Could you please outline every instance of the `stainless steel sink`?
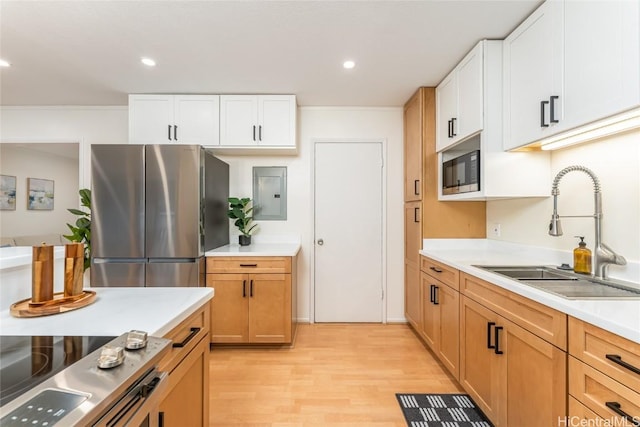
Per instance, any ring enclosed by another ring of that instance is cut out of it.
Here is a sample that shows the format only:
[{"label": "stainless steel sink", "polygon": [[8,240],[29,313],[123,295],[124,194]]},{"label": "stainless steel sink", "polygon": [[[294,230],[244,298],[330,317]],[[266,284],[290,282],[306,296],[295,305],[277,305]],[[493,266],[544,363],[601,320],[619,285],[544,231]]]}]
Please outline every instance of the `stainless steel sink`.
[{"label": "stainless steel sink", "polygon": [[584,276],[568,271],[546,266],[485,266],[478,265],[474,266],[518,281],[522,283],[568,299],[640,299],[640,288],[628,286],[623,282],[609,280],[605,281]]}]

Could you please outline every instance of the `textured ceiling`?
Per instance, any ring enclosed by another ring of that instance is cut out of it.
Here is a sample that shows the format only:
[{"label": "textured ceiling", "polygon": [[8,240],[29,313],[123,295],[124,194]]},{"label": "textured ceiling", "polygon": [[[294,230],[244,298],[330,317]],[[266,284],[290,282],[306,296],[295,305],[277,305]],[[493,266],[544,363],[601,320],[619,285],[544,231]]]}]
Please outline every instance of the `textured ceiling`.
[{"label": "textured ceiling", "polygon": [[[127,93],[292,93],[298,95],[298,105],[401,106],[418,86],[435,86],[478,40],[485,38],[502,39],[540,4],[541,0],[465,1],[83,1],[21,1],[1,0],[0,5],[0,57],[13,65],[0,70],[0,104],[5,105],[127,105]],[[139,63],[141,55],[157,60],[157,67],[149,70]],[[354,70],[344,70],[341,65],[345,59],[354,59],[357,65]]]}]

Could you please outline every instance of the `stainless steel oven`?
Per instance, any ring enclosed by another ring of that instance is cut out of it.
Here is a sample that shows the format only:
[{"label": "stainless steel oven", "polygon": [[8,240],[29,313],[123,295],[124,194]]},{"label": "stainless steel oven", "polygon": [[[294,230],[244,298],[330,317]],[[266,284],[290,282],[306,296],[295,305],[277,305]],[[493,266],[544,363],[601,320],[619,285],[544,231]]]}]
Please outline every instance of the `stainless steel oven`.
[{"label": "stainless steel oven", "polygon": [[447,195],[470,192],[480,191],[480,150],[475,150],[444,162],[442,168],[442,194]]},{"label": "stainless steel oven", "polygon": [[[168,381],[167,373],[158,372],[157,367],[171,347],[171,341],[163,338],[149,337],[142,331],[131,331],[107,342],[85,337],[9,337],[15,345],[8,351],[3,347],[0,356],[0,365],[2,373],[2,393],[11,389],[5,381],[11,380],[15,383],[24,383],[21,378],[13,374],[23,366],[31,378],[27,378],[29,386],[15,390],[11,400],[2,403],[0,407],[0,427],[35,425],[47,426],[146,427],[161,425],[159,418],[159,405]],[[85,346],[93,342],[92,350],[99,341],[99,348],[87,354]],[[39,377],[44,373],[49,374],[43,382]],[[131,337],[142,338],[135,341]],[[33,386],[31,380],[38,381]]]}]

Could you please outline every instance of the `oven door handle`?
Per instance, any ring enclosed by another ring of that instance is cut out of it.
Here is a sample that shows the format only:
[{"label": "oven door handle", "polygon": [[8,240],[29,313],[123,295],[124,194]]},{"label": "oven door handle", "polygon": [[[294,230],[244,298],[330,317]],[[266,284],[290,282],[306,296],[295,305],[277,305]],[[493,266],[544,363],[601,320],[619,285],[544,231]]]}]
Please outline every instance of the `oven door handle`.
[{"label": "oven door handle", "polygon": [[115,404],[111,406],[104,416],[103,415],[93,427],[117,427],[135,425],[140,425],[148,419],[150,425],[158,425],[158,417],[160,400],[164,393],[168,385],[168,373],[164,372],[159,372],[153,369]]}]

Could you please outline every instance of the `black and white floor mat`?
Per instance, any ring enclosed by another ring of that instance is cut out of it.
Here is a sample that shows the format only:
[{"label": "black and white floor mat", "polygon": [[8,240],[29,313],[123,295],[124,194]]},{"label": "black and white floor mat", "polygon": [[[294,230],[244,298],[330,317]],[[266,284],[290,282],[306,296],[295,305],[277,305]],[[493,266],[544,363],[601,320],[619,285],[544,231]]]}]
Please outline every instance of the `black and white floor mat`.
[{"label": "black and white floor mat", "polygon": [[465,394],[395,394],[399,403],[409,427],[494,427],[484,415],[469,396]]}]

